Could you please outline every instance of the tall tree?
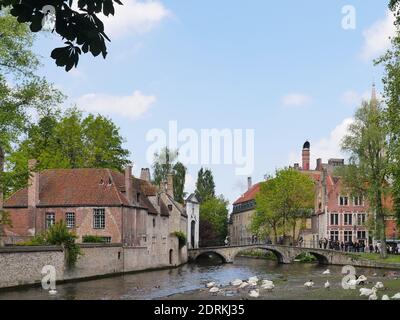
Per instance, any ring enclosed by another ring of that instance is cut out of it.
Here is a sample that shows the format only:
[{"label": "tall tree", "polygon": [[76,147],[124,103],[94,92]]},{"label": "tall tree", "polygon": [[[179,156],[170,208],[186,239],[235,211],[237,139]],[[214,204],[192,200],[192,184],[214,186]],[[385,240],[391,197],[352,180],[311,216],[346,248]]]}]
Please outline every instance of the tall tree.
[{"label": "tall tree", "polygon": [[[203,225],[202,230],[199,235],[200,237],[200,242],[204,245],[219,245],[223,244],[227,236],[228,232],[228,211],[227,207],[229,203],[223,196],[210,198],[205,201],[203,201],[200,207],[200,220]],[[212,226],[211,230],[205,230],[204,225]],[[209,243],[210,239],[215,243]]]},{"label": "tall tree", "polygon": [[384,96],[386,107],[384,111],[387,128],[389,144],[387,153],[389,164],[389,170],[391,175],[392,185],[392,190],[394,209],[397,219],[398,224],[400,225],[400,103],[399,99],[400,95],[400,34],[399,30],[400,14],[400,1],[391,1],[390,6],[397,16],[397,32],[395,36],[392,40],[392,47],[379,59],[374,63],[383,65],[385,69],[385,72],[383,80],[384,86]]},{"label": "tall tree", "polygon": [[350,154],[349,166],[343,168],[342,173],[344,183],[349,189],[366,196],[373,214],[375,215],[375,236],[377,240],[381,240],[381,255],[383,259],[387,257],[386,241],[385,214],[385,208],[384,203],[388,193],[389,181],[388,183],[389,165],[387,147],[387,129],[383,111],[377,100],[373,97],[370,103],[363,102],[361,107],[356,112],[354,122],[349,126],[348,131],[342,142],[342,149]]},{"label": "tall tree", "polygon": [[21,142],[19,148],[9,156],[8,162],[10,181],[7,192],[11,192],[26,185],[29,174],[27,166],[27,160],[34,158],[39,161],[38,170],[58,168],[109,168],[121,171],[128,162],[129,151],[122,147],[124,140],[120,135],[119,130],[111,120],[102,116],[89,115],[85,117],[76,109],[70,109],[63,114],[58,111],[49,112],[40,118],[37,124],[31,125],[26,138]]},{"label": "tall tree", "polygon": [[198,173],[198,176],[196,184],[196,189],[195,193],[199,200],[202,201],[206,201],[209,199],[215,198],[215,185],[213,175],[211,170],[209,169],[205,169],[201,168]]},{"label": "tall tree", "polygon": [[158,153],[154,155],[153,169],[154,175],[154,183],[157,185],[161,185],[161,183],[167,180],[168,174],[174,174],[174,196],[176,201],[183,203],[185,195],[184,190],[187,169],[182,163],[177,160],[179,155],[178,151],[170,150],[167,146]]},{"label": "tall tree", "polygon": [[17,18],[19,23],[27,23],[32,32],[37,32],[41,31],[44,25],[43,20],[47,17],[54,15],[55,23],[54,30],[61,38],[66,40],[65,47],[57,48],[52,51],[51,57],[56,60],[56,65],[64,67],[68,71],[78,64],[79,58],[82,52],[86,53],[90,52],[95,57],[101,54],[105,58],[107,54],[106,40],[110,41],[105,32],[103,23],[99,18],[99,13],[107,16],[114,15],[115,11],[114,4],[123,5],[120,0],[56,0],[51,1],[45,0],[21,0],[17,1],[13,0],[0,0],[0,10],[4,10],[11,5],[11,14]]},{"label": "tall tree", "polygon": [[265,233],[265,230],[272,230],[275,241],[277,241],[278,231],[282,231],[285,237],[290,229],[292,241],[296,241],[296,232],[301,223],[306,219],[311,217],[314,208],[315,190],[315,185],[312,179],[302,172],[290,168],[277,171],[275,178],[262,184],[260,192],[256,197],[256,214],[251,228],[258,233]]}]

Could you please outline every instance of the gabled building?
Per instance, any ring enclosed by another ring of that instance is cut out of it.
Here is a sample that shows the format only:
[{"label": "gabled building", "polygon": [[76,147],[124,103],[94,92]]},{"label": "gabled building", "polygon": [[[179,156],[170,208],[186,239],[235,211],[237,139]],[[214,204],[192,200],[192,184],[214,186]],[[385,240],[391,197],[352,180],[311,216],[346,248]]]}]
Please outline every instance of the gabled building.
[{"label": "gabled building", "polygon": [[5,242],[10,244],[26,240],[33,236],[41,233],[60,220],[64,220],[66,224],[77,236],[77,242],[84,242],[85,236],[96,236],[101,237],[108,243],[120,243],[127,247],[140,247],[147,248],[149,256],[157,259],[157,266],[178,265],[187,261],[187,255],[186,248],[181,248],[177,237],[172,234],[177,231],[187,233],[187,217],[185,208],[174,200],[173,193],[173,178],[160,189],[150,183],[150,171],[143,168],[140,180],[132,175],[132,166],[127,166],[124,173],[108,169],[53,169],[40,172],[33,172],[37,161],[31,160],[29,164],[32,171],[27,187],[16,192],[4,202],[4,209],[10,213],[13,226],[5,228]]},{"label": "gabled building", "polygon": [[199,248],[199,233],[200,211],[200,202],[195,193],[191,193],[185,201],[186,205],[186,211],[188,218],[187,232],[188,242],[188,249],[195,249]]},{"label": "gabled building", "polygon": [[243,245],[250,244],[255,241],[254,235],[251,231],[251,225],[253,217],[255,213],[255,199],[257,194],[260,190],[260,183],[253,185],[252,183],[252,179],[248,177],[248,187],[247,191],[236,200],[233,204],[233,210],[230,216],[229,223],[229,236],[231,245]]}]

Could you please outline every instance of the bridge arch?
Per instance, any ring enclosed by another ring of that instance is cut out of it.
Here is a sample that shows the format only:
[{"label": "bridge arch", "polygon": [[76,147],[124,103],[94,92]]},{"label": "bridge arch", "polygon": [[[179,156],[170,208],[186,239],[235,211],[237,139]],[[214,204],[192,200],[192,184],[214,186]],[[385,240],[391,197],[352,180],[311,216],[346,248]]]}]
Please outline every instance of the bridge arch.
[{"label": "bridge arch", "polygon": [[228,263],[229,261],[229,259],[223,254],[219,252],[217,251],[219,250],[208,250],[210,251],[201,252],[196,255],[193,259],[193,261],[195,261],[202,257],[211,255],[215,255],[219,257],[222,261],[224,263]]},{"label": "bridge arch", "polygon": [[237,249],[235,253],[232,256],[232,261],[240,254],[247,251],[254,250],[261,250],[266,252],[270,252],[274,254],[274,255],[277,259],[278,263],[283,264],[281,263],[285,263],[285,258],[283,253],[278,250],[270,248],[266,248],[261,246],[260,247],[246,248]]}]

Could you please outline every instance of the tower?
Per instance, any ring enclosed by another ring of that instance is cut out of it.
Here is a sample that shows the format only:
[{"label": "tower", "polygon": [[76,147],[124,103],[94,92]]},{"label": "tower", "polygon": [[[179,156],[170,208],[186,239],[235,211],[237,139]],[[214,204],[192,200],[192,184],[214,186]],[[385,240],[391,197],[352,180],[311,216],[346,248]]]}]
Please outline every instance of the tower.
[{"label": "tower", "polygon": [[310,169],[310,142],[306,141],[303,146],[302,155],[302,170],[305,171],[309,171]]}]

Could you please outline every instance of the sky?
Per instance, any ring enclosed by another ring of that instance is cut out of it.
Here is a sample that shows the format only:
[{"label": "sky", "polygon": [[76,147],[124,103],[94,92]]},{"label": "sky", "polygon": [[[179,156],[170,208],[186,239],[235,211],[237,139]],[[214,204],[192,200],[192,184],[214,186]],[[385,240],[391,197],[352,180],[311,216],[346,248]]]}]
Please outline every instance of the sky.
[{"label": "sky", "polygon": [[295,1],[291,0],[270,1],[260,0],[243,1],[221,0],[163,0],[153,1],[123,0],[124,6],[117,7],[115,17],[105,19],[106,32],[112,40],[108,45],[108,56],[94,58],[88,54],[81,57],[78,68],[68,73],[56,66],[50,55],[52,48],[63,45],[61,38],[42,32],[35,44],[35,51],[41,55],[43,66],[39,72],[69,97],[64,106],[76,105],[83,111],[108,115],[119,127],[126,140],[125,147],[130,150],[135,174],[139,176],[141,167],[150,167],[149,156],[153,143],[146,138],[157,129],[168,133],[170,121],[177,124],[178,132],[187,129],[201,141],[201,130],[216,129],[232,133],[239,129],[244,134],[251,129],[254,134],[254,153],[250,145],[241,140],[241,145],[254,162],[254,169],[240,174],[236,162],[223,161],[213,166],[202,160],[188,164],[186,191],[193,193],[198,170],[203,166],[211,168],[214,174],[217,193],[225,196],[231,203],[246,190],[248,175],[257,183],[276,170],[301,161],[301,149],[306,139],[311,142],[312,167],[317,157],[326,161],[330,158],[345,157],[340,150],[340,142],[361,100],[370,98],[372,82],[376,82],[378,93],[382,91],[382,68],[374,66],[373,61],[390,46],[389,36],[394,33],[393,18],[387,8],[387,1],[365,0],[328,1],[312,0]]}]

